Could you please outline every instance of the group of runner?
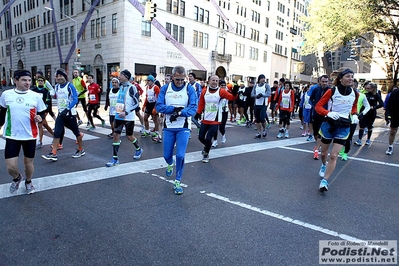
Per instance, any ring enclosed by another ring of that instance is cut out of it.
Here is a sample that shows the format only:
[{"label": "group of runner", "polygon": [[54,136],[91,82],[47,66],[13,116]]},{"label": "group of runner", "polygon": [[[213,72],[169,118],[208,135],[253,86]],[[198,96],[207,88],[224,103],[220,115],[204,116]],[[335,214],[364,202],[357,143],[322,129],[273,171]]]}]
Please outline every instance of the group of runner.
[{"label": "group of runner", "polygon": [[[192,122],[197,128],[199,141],[204,145],[202,162],[209,163],[211,146],[216,147],[218,130],[222,133],[222,143],[226,143],[226,133],[225,126],[228,119],[228,106],[237,104],[240,124],[245,122],[248,127],[255,123],[257,132],[254,139],[265,138],[270,124],[266,110],[269,106],[273,123],[279,115],[279,130],[277,138],[288,138],[290,124],[296,103],[292,82],[281,79],[274,83],[272,88],[265,82],[265,75],[259,75],[255,85],[252,80],[246,88],[241,80],[229,88],[225,81],[213,74],[208,80],[208,85],[204,87],[195,82],[195,73],[190,73],[187,83],[184,67],[178,66],[173,69],[172,75],[167,77],[162,87],[156,79],[156,74],[147,76],[145,89],[146,94],[142,109],[145,117],[139,119],[143,126],[142,137],[151,136],[154,141],[161,142],[164,138],[164,158],[168,165],[165,173],[169,178],[176,166],[176,178],[174,184],[174,194],[183,194],[180,182],[183,174],[185,153],[191,133]],[[328,180],[334,169],[339,154],[345,161],[351,145],[351,140],[357,124],[360,120],[359,141],[367,127],[367,139],[365,144],[369,145],[377,109],[385,105],[376,89],[376,85],[370,82],[364,85],[364,92],[358,90],[353,71],[346,67],[333,73],[331,77],[323,75],[318,79],[318,83],[310,88],[304,87],[299,106],[299,114],[304,130],[303,136],[308,136],[307,140],[317,142],[314,148],[313,159],[319,159],[320,146],[322,163],[319,173],[321,180],[319,187],[320,191],[328,191]],[[31,182],[33,171],[33,161],[37,137],[41,141],[39,128],[45,125],[44,119],[48,111],[48,97],[55,97],[57,101],[58,114],[53,132],[49,131],[53,136],[52,152],[42,156],[45,160],[57,161],[57,152],[60,148],[60,141],[67,126],[76,137],[78,148],[72,158],[78,158],[86,154],[82,144],[83,133],[78,129],[81,122],[76,109],[79,97],[85,94],[85,88],[78,90],[72,84],[83,85],[82,80],[70,83],[66,71],[60,68],[56,72],[56,88],[42,85],[46,81],[40,75],[37,79],[36,93],[44,90],[43,97],[31,97],[26,88],[30,88],[31,76],[30,71],[16,71],[14,77],[16,88],[3,93],[0,99],[0,125],[6,124],[4,132],[6,139],[5,155],[8,173],[14,178],[9,191],[14,193],[18,188],[21,181],[25,179],[20,173],[17,166],[19,150],[23,147],[25,160],[26,188],[28,193],[34,193],[34,188]],[[134,159],[140,159],[143,151],[134,135],[135,116],[140,116],[140,87],[133,81],[131,73],[127,70],[122,70],[118,77],[113,77],[111,81],[112,87],[107,90],[105,110],[109,109],[111,132],[108,136],[113,138],[111,160],[106,163],[107,167],[119,165],[120,134],[125,130],[127,138],[134,146]],[[398,101],[399,90],[393,89],[385,103],[386,119],[391,127],[387,155],[393,154],[393,144],[399,121]],[[88,90],[89,110],[98,112],[99,104],[99,89],[92,80],[88,79]],[[15,104],[29,96],[31,102],[24,108]],[[152,133],[149,127],[150,116],[155,124]],[[90,126],[89,130],[95,127],[92,118],[88,116]],[[6,115],[20,118],[10,122]],[[230,122],[236,119],[235,114],[230,112]],[[27,124],[31,125],[21,127],[27,132],[22,132],[18,126]],[[328,157],[330,143],[334,144]],[[176,155],[174,160],[173,152],[176,145]],[[99,117],[103,126],[106,121]]]}]

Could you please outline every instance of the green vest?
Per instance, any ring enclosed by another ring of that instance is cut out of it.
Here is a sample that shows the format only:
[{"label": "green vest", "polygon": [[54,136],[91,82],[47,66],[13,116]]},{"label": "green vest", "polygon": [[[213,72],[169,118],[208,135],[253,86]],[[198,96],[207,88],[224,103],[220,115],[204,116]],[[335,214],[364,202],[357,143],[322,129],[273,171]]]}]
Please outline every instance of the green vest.
[{"label": "green vest", "polygon": [[[77,77],[73,79],[72,82],[78,93],[79,94],[85,90],[85,89],[81,84],[82,77],[81,79],[81,77]],[[86,97],[85,93],[81,94],[78,98],[82,98],[81,99]]]},{"label": "green vest", "polygon": [[363,93],[359,93],[357,105],[357,112],[360,113],[360,111],[363,105],[363,101],[365,97],[365,94]]}]

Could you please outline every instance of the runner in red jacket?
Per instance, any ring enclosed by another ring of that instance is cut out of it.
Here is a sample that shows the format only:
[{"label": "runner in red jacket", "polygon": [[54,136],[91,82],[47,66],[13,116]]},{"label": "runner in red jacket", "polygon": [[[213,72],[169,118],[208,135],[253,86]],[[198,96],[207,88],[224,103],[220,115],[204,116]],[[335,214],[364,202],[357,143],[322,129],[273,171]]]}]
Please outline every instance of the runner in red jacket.
[{"label": "runner in red jacket", "polygon": [[98,110],[100,106],[100,98],[101,90],[99,85],[94,82],[94,77],[93,75],[89,74],[87,79],[88,89],[88,110],[87,114],[89,121],[91,125],[89,129],[87,130],[91,131],[95,130],[95,126],[93,120],[93,116],[97,118],[102,121],[101,122],[102,126],[105,127],[105,120],[100,117],[98,113]]}]

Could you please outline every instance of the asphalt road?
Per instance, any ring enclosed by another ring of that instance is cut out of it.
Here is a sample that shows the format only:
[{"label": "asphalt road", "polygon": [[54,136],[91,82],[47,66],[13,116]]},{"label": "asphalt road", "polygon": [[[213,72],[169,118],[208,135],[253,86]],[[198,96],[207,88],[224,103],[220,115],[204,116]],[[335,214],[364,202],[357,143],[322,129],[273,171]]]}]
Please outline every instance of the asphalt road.
[{"label": "asphalt road", "polygon": [[[318,192],[320,161],[313,160],[311,151],[314,145],[301,136],[298,120],[294,120],[290,131],[291,139],[277,139],[277,125],[272,126],[266,139],[254,140],[255,130],[231,124],[227,129],[227,142],[211,150],[209,164],[201,163],[201,145],[194,134],[189,144],[183,179],[184,195],[174,196],[171,181],[165,175],[165,163],[162,157],[162,144],[155,143],[149,138],[138,138],[144,150],[143,157],[138,161],[133,160],[133,146],[123,137],[120,152],[121,165],[106,169],[105,164],[112,156],[111,140],[105,136],[111,131],[98,126],[96,132],[88,132],[83,124],[85,156],[78,159],[70,158],[76,148],[75,140],[67,137],[55,163],[39,158],[50,151],[49,145],[51,138],[47,135],[44,147],[36,152],[34,182],[37,193],[25,196],[23,187],[14,196],[8,192],[11,179],[6,172],[4,160],[0,160],[0,265],[232,265],[317,265],[319,261],[319,240],[398,240],[399,164],[399,147],[396,141],[393,156],[384,155],[387,147],[388,131],[381,119],[377,118],[371,146],[352,147],[347,162],[339,161],[331,179],[329,192],[323,193]],[[101,115],[105,118],[107,113],[102,110]]]}]

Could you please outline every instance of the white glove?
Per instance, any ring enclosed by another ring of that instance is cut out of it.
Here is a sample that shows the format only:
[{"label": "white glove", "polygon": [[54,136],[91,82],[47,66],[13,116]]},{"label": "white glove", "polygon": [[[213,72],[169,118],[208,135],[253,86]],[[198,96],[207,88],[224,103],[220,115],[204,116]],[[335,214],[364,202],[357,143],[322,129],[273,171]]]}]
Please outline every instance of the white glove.
[{"label": "white glove", "polygon": [[359,121],[358,116],[359,115],[354,114],[353,116],[352,114],[352,119],[351,123],[354,124],[358,124]]},{"label": "white glove", "polygon": [[334,120],[338,120],[340,117],[339,113],[331,111],[327,114],[327,118],[328,117]]}]

